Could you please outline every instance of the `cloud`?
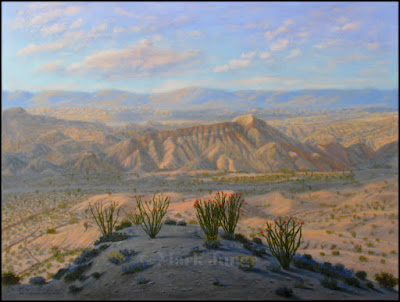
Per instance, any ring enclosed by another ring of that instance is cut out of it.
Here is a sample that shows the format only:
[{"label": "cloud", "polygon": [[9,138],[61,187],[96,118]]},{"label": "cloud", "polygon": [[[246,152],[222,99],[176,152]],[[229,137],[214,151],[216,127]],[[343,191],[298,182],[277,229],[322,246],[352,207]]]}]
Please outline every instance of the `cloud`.
[{"label": "cloud", "polygon": [[114,12],[120,15],[127,17],[136,17],[136,14],[130,11],[124,9],[120,7],[115,7],[114,10]]},{"label": "cloud", "polygon": [[230,60],[228,64],[223,65],[215,67],[213,70],[215,72],[224,72],[230,70],[241,68],[244,68],[250,65],[250,60],[246,60],[234,59],[235,60]]},{"label": "cloud", "polygon": [[55,42],[39,44],[39,45],[32,43],[17,52],[17,56],[22,56],[32,54],[34,53],[49,52],[58,50],[75,45],[80,41],[82,46],[82,42],[85,42],[86,36],[82,30],[77,32],[66,32],[60,39]]},{"label": "cloud", "polygon": [[289,39],[281,39],[277,41],[270,46],[271,51],[279,51],[284,49],[288,46],[290,42]]},{"label": "cloud", "polygon": [[59,33],[60,33],[66,30],[66,26],[62,24],[55,23],[55,24],[46,27],[42,27],[40,31],[43,36],[47,36],[52,35]]},{"label": "cloud", "polygon": [[113,28],[113,32],[116,34],[117,34],[125,32],[139,32],[143,29],[139,26],[135,26],[123,27],[119,27],[117,26]]},{"label": "cloud", "polygon": [[54,20],[63,17],[72,16],[78,14],[82,9],[82,7],[78,6],[71,6],[64,8],[60,8],[40,13],[35,16],[30,20],[29,25],[32,26],[41,26],[45,25]]},{"label": "cloud", "polygon": [[360,61],[371,58],[370,57],[370,56],[357,52],[353,52],[353,53],[343,57],[335,59],[332,59],[328,61],[328,67],[331,68],[335,67],[340,64],[346,64],[358,61]]},{"label": "cloud", "polygon": [[317,49],[325,49],[338,43],[341,40],[335,39],[328,39],[330,40],[326,40],[318,44],[315,44],[313,47]]},{"label": "cloud", "polygon": [[370,50],[375,50],[379,48],[379,44],[377,43],[367,43],[365,44],[366,48],[368,48]]},{"label": "cloud", "polygon": [[173,50],[168,50],[156,48],[149,40],[143,40],[136,47],[120,49],[112,49],[96,52],[91,55],[86,57],[83,61],[71,64],[65,69],[72,74],[89,74],[98,75],[107,79],[113,79],[141,77],[179,73],[184,73],[186,68],[194,64],[198,63],[200,55],[200,51],[192,50],[184,52]]},{"label": "cloud", "polygon": [[49,73],[54,72],[60,70],[61,70],[62,65],[62,61],[60,60],[54,60],[56,61],[52,61],[41,66],[34,71],[38,72],[42,72]]},{"label": "cloud", "polygon": [[82,27],[82,26],[84,23],[82,18],[76,20],[70,25],[70,29],[77,29],[81,27]]},{"label": "cloud", "polygon": [[269,52],[264,52],[262,53],[258,56],[262,59],[266,59],[271,57],[271,53]]},{"label": "cloud", "polygon": [[298,48],[295,49],[294,48],[286,58],[287,59],[292,59],[300,55],[301,54],[301,50]]},{"label": "cloud", "polygon": [[243,53],[241,54],[241,58],[246,59],[250,59],[256,55],[256,51],[251,51],[253,52]]},{"label": "cloud", "polygon": [[203,32],[199,30],[196,30],[189,32],[189,35],[192,36],[199,36],[203,35]]},{"label": "cloud", "polygon": [[288,18],[290,19],[285,20],[283,24],[275,30],[270,30],[266,31],[264,35],[267,40],[270,40],[274,38],[279,35],[280,35],[289,31],[291,25],[294,23],[294,19],[292,18]]},{"label": "cloud", "polygon": [[345,24],[342,26],[336,26],[332,28],[332,31],[337,32],[354,31],[358,30],[361,24],[361,22],[359,21],[353,21],[355,22],[350,22]]}]

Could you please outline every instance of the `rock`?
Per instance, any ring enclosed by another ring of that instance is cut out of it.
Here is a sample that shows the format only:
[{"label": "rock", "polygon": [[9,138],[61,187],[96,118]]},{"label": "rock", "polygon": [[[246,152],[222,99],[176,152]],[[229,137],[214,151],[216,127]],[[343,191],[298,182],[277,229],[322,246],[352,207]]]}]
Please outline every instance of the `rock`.
[{"label": "rock", "polygon": [[185,226],[188,224],[184,221],[180,221],[176,224],[179,226]]},{"label": "rock", "polygon": [[166,219],[164,223],[164,224],[171,225],[176,225],[177,224],[175,220],[170,219]]},{"label": "rock", "polygon": [[31,278],[29,281],[30,284],[37,285],[41,285],[46,284],[46,281],[44,277],[40,276],[36,276],[36,277]]}]

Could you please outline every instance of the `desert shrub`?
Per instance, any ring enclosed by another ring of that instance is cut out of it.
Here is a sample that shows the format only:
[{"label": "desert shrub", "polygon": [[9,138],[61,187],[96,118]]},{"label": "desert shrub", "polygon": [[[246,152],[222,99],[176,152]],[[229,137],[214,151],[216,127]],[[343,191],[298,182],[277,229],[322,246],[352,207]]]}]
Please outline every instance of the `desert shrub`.
[{"label": "desert shrub", "polygon": [[246,271],[248,271],[252,269],[255,263],[256,259],[256,258],[251,256],[245,255],[238,255],[233,258],[234,263],[236,263],[237,264],[239,269]]},{"label": "desert shrub", "polygon": [[395,278],[392,273],[382,272],[378,274],[375,274],[375,279],[379,284],[380,285],[387,288],[394,288],[398,283],[398,278]]},{"label": "desert shrub", "polygon": [[164,224],[169,225],[177,225],[177,222],[175,220],[171,219],[166,219],[164,222]]},{"label": "desert shrub", "polygon": [[303,254],[303,257],[308,260],[312,260],[312,258],[313,260],[312,255],[308,254]]},{"label": "desert shrub", "polygon": [[234,233],[234,238],[232,238],[236,241],[237,241],[244,243],[248,243],[249,241],[249,239],[244,235],[240,233],[236,233],[235,235]]},{"label": "desert shrub", "polygon": [[170,197],[163,197],[162,195],[158,195],[154,194],[152,200],[143,202],[140,195],[135,197],[138,207],[139,211],[142,221],[141,225],[143,229],[148,235],[151,238],[155,238],[161,229],[162,225],[162,219],[166,213],[169,206],[170,201]]},{"label": "desert shrub", "polygon": [[201,252],[198,246],[191,248],[189,252],[190,255],[193,255],[197,253],[201,253]]},{"label": "desert shrub", "polygon": [[206,248],[211,249],[217,249],[221,246],[220,241],[220,237],[218,236],[214,236],[216,237],[206,237],[204,240],[204,244],[203,244]]},{"label": "desert shrub", "polygon": [[56,232],[57,231],[53,228],[49,229],[47,229],[46,232],[48,234],[55,234]]},{"label": "desert shrub", "polygon": [[361,288],[361,285],[358,279],[354,277],[345,277],[344,282],[349,285],[356,287]]},{"label": "desert shrub", "polygon": [[121,221],[120,224],[115,226],[115,231],[118,231],[125,228],[130,227],[132,226],[132,222],[128,220],[125,219]]},{"label": "desert shrub", "polygon": [[81,255],[74,259],[73,262],[76,265],[78,265],[89,262],[92,259],[98,256],[101,252],[102,251],[108,248],[111,245],[105,244],[96,249],[86,250],[84,250],[81,254]]},{"label": "desert shrub", "polygon": [[279,288],[275,290],[275,293],[280,296],[285,297],[289,297],[293,296],[293,290],[290,288],[286,286],[280,286]]},{"label": "desert shrub", "polygon": [[369,289],[374,290],[375,290],[375,287],[373,283],[371,282],[367,282],[366,285]]},{"label": "desert shrub", "polygon": [[253,236],[252,241],[257,244],[262,244],[262,242],[261,238],[255,237],[254,238]]},{"label": "desert shrub", "polygon": [[51,277],[56,280],[60,280],[65,274],[68,270],[67,268],[62,268],[58,270],[57,273],[56,273]]},{"label": "desert shrub", "polygon": [[194,204],[196,211],[196,216],[200,226],[206,235],[206,240],[216,240],[218,237],[218,229],[221,224],[221,213],[222,213],[221,209],[222,205],[218,204],[215,200],[206,200],[202,201],[197,199]]},{"label": "desert shrub", "polygon": [[141,271],[145,270],[148,267],[146,262],[137,262],[139,263],[135,263],[128,266],[122,266],[122,274],[132,274]]},{"label": "desert shrub", "polygon": [[230,194],[229,196],[223,192],[217,192],[214,198],[217,204],[221,205],[221,225],[226,235],[233,238],[236,226],[239,220],[240,214],[240,210],[245,199],[243,199],[241,193]]},{"label": "desert shrub", "polygon": [[197,224],[199,223],[195,220],[189,220],[188,224],[193,225],[193,224]]},{"label": "desert shrub", "polygon": [[362,246],[357,244],[354,246],[354,251],[358,253],[361,253],[362,251]]},{"label": "desert shrub", "polygon": [[61,251],[59,247],[57,246],[53,246],[50,250],[51,254],[56,258],[60,255]]},{"label": "desert shrub", "polygon": [[74,224],[78,223],[78,219],[77,219],[74,217],[70,219],[68,223],[72,225],[73,224]]},{"label": "desert shrub", "polygon": [[327,277],[324,277],[320,282],[322,286],[329,289],[336,290],[338,289],[337,281],[335,279]]},{"label": "desert shrub", "polygon": [[107,242],[116,242],[125,240],[129,238],[129,237],[130,236],[125,233],[110,233],[112,234],[107,234],[102,236],[97,240],[95,241],[94,245],[96,245]]},{"label": "desert shrub", "polygon": [[337,256],[341,255],[340,254],[340,252],[336,250],[334,250],[333,252],[332,250],[332,255]]},{"label": "desert shrub", "polygon": [[93,272],[91,276],[96,279],[99,279],[100,278],[102,274],[98,272],[94,272],[94,274]]},{"label": "desert shrub", "polygon": [[143,221],[143,219],[141,215],[135,212],[136,210],[136,208],[135,208],[133,213],[125,213],[126,215],[126,217],[132,224],[137,225],[141,225]]},{"label": "desert shrub", "polygon": [[363,262],[368,262],[368,258],[364,256],[361,255],[359,258],[360,261]]},{"label": "desert shrub", "polygon": [[79,278],[85,271],[89,269],[92,263],[92,262],[88,263],[75,266],[69,269],[68,270],[65,274],[64,279],[65,282],[72,282],[79,279]]},{"label": "desert shrub", "polygon": [[384,259],[380,259],[380,262],[383,264],[387,263],[386,262],[386,260]]},{"label": "desert shrub", "polygon": [[73,294],[80,292],[83,288],[82,287],[78,287],[74,285],[70,285],[72,286],[69,286],[69,292]]},{"label": "desert shrub", "polygon": [[294,283],[294,287],[297,288],[306,288],[305,282],[301,277],[297,277],[299,278],[296,278],[296,282]]},{"label": "desert shrub", "polygon": [[322,256],[325,256],[325,253],[324,252],[320,252],[321,257]]},{"label": "desert shrub", "polygon": [[2,272],[1,281],[2,285],[12,285],[19,284],[21,278],[17,275],[10,271],[8,272]]},{"label": "desert shrub", "polygon": [[126,262],[126,257],[120,253],[116,252],[112,252],[112,253],[106,255],[108,261],[114,264],[118,265],[122,263]]},{"label": "desert shrub", "polygon": [[144,277],[138,277],[137,280],[137,284],[145,284],[149,281]]},{"label": "desert shrub", "polygon": [[276,220],[274,220],[275,223],[273,228],[271,223],[266,222],[267,226],[266,231],[266,236],[261,230],[261,235],[266,238],[271,252],[274,257],[278,260],[281,265],[283,269],[288,269],[293,258],[298,248],[299,248],[302,235],[302,227],[305,222],[298,222],[296,223],[295,219],[289,218],[288,223],[279,216],[279,222]]},{"label": "desert shrub", "polygon": [[354,274],[361,280],[366,280],[367,274],[365,271],[358,271]]},{"label": "desert shrub", "polygon": [[130,249],[122,249],[124,250],[119,250],[119,253],[126,257],[131,257],[137,253],[134,250]]},{"label": "desert shrub", "polygon": [[91,213],[93,218],[100,229],[103,236],[112,233],[115,225],[117,222],[120,210],[117,203],[113,201],[108,208],[103,207],[103,201],[97,202],[93,205],[89,204],[89,209]]}]

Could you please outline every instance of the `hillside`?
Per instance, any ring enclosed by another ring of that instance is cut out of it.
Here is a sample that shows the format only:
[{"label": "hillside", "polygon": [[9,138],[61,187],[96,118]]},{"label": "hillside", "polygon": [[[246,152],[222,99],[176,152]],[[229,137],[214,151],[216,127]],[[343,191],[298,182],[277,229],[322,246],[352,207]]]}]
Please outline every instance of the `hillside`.
[{"label": "hillside", "polygon": [[43,116],[31,115],[21,108],[13,108],[3,112],[3,130],[2,151],[8,152],[2,170],[4,174],[23,173],[40,173],[44,171],[51,173],[67,172],[92,173],[111,171],[151,172],[166,171],[192,171],[201,170],[270,172],[279,171],[283,168],[298,171],[304,169],[314,171],[328,171],[353,169],[371,159],[374,155],[373,149],[365,144],[358,142],[345,147],[336,140],[325,143],[303,143],[285,134],[261,119],[250,114],[236,117],[232,121],[203,125],[160,131],[164,126],[159,123],[130,124],[120,128],[112,128],[99,123],[72,121]]},{"label": "hillside", "polygon": [[[364,152],[354,152],[354,146],[347,149],[338,144],[321,147],[303,144],[289,137],[252,115],[246,115],[234,119],[230,122],[220,123],[209,125],[196,126],[170,131],[147,134],[136,139],[127,140],[110,148],[107,157],[109,161],[126,169],[134,171],[166,170],[218,170],[237,171],[242,170],[263,172],[264,171],[275,171],[285,168],[295,170],[306,169],[327,171],[354,167],[359,163],[369,159],[374,153],[366,146],[360,147]],[[342,157],[335,156],[339,147]]]},{"label": "hillside", "polygon": [[[84,270],[83,277],[69,283],[62,276],[60,280],[52,280],[43,285],[34,285],[28,284],[3,287],[2,299],[91,299],[142,299],[189,299],[199,297],[210,299],[256,299],[269,300],[282,299],[281,295],[277,294],[277,289],[283,286],[292,289],[292,297],[304,300],[322,299],[326,300],[349,299],[365,299],[369,300],[394,299],[398,298],[398,292],[385,289],[375,283],[376,291],[368,289],[362,280],[360,288],[345,284],[342,279],[338,281],[339,290],[328,290],[319,283],[324,275],[298,268],[292,265],[288,271],[273,268],[278,264],[266,245],[252,243],[246,246],[240,242],[221,239],[221,249],[211,250],[203,248],[203,235],[199,226],[176,226],[164,225],[156,239],[150,239],[138,225],[118,232],[128,234],[129,238],[125,241],[104,243],[93,248],[101,252],[96,256],[92,256],[66,267],[71,269],[79,263]],[[252,255],[252,250],[262,250],[266,251],[258,255],[252,270],[246,271],[239,269],[232,259],[239,254]],[[120,265],[113,264],[108,261],[106,255],[124,249],[133,250],[135,253],[127,263]],[[135,263],[146,263],[143,271],[124,275],[122,268]],[[302,288],[294,286],[300,279],[304,282]],[[138,278],[144,278],[144,284],[138,284]],[[91,275],[98,272],[101,276],[97,279]],[[72,292],[69,288],[73,286],[79,290]],[[190,253],[195,248],[199,250],[195,253]],[[218,279],[219,283],[214,284]]]}]

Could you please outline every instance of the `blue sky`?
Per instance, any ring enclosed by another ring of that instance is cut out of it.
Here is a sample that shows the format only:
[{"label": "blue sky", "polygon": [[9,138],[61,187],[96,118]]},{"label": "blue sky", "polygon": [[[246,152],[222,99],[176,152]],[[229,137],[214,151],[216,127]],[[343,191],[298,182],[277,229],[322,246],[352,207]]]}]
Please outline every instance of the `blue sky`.
[{"label": "blue sky", "polygon": [[2,2],[2,84],[4,90],[22,90],[37,91],[54,89],[92,91],[107,89],[118,89],[136,92],[159,92],[195,86],[232,90],[253,89],[276,90],[322,89],[328,88],[349,89],[377,88],[382,89],[398,89],[398,2],[329,2],[325,3],[311,2],[196,2],[146,2]]}]

